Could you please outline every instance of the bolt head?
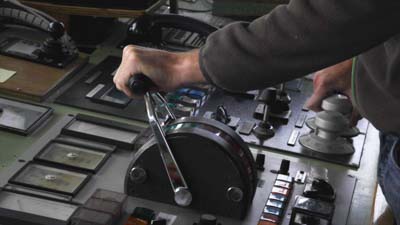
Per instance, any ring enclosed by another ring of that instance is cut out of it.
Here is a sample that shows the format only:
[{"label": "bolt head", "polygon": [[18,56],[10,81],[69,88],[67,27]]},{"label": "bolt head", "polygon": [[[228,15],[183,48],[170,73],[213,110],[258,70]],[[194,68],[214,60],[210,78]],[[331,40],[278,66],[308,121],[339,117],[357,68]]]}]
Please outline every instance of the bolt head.
[{"label": "bolt head", "polygon": [[130,177],[131,181],[137,184],[141,184],[145,182],[147,178],[147,174],[145,170],[143,168],[139,167],[133,167],[130,172]]},{"label": "bolt head", "polygon": [[240,188],[236,187],[229,187],[227,191],[227,195],[228,199],[234,202],[241,202],[243,199],[243,195],[244,195],[242,190]]}]

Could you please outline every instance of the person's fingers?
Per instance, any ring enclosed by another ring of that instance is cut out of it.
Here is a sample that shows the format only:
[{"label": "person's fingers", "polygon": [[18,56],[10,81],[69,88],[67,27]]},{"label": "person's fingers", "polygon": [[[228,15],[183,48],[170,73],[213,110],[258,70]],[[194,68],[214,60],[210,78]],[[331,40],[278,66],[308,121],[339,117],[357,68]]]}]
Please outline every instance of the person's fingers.
[{"label": "person's fingers", "polygon": [[321,106],[322,102],[326,97],[328,92],[325,90],[320,88],[316,90],[315,90],[312,95],[307,101],[306,103],[306,107],[311,110],[317,112],[322,110]]},{"label": "person's fingers", "polygon": [[323,70],[316,73],[314,78],[313,87],[314,85],[314,90],[312,96],[307,100],[306,105],[307,108],[316,112],[321,111],[321,105],[323,100],[331,93],[332,89],[327,83],[326,77],[323,71]]},{"label": "person's fingers", "polygon": [[128,45],[123,49],[123,53],[121,63],[113,79],[114,82],[117,89],[123,92],[128,96],[130,97],[134,97],[128,85],[128,82],[131,76],[136,73],[135,64],[135,47],[130,45]]},{"label": "person's fingers", "polygon": [[115,85],[117,89],[125,93],[127,96],[132,97],[132,94],[129,87],[128,88],[128,83],[130,76],[131,76],[129,71],[123,68],[125,67],[121,64],[116,73],[113,79]]}]

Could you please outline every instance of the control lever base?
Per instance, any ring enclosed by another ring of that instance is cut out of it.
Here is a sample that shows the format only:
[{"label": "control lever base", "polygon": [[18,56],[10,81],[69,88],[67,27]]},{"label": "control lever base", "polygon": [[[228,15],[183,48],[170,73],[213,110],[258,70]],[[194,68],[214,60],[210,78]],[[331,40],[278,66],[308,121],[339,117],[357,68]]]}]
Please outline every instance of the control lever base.
[{"label": "control lever base", "polygon": [[299,138],[299,142],[300,144],[308,149],[318,152],[326,154],[339,155],[349,155],[354,153],[354,147],[344,138],[339,137],[339,138],[332,140],[325,139],[318,136],[314,133],[313,133],[306,135]]},{"label": "control lever base", "polygon": [[[348,138],[354,137],[360,134],[360,132],[358,128],[356,127],[350,127],[346,129],[340,134],[340,136]],[[317,129],[316,128],[315,121],[315,117],[313,117],[308,119],[307,119],[305,123],[306,123],[307,127],[308,127],[313,130]]]}]

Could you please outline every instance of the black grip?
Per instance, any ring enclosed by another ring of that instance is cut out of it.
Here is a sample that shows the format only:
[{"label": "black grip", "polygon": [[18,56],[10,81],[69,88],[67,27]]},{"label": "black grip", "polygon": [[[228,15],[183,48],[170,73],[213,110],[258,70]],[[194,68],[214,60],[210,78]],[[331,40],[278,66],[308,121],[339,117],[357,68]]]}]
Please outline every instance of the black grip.
[{"label": "black grip", "polygon": [[156,86],[152,80],[150,78],[143,74],[136,74],[129,79],[128,84],[128,85],[131,90],[133,94],[138,95],[143,95],[149,91],[151,89],[156,87]]}]

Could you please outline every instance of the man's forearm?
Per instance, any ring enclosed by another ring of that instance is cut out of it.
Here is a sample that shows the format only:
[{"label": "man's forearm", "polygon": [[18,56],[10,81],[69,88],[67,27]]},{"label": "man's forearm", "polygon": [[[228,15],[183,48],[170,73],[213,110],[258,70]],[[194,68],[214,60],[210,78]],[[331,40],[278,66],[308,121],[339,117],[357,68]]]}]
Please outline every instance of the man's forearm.
[{"label": "man's forearm", "polygon": [[396,1],[383,0],[292,0],[289,5],[278,7],[268,15],[260,18],[251,23],[236,23],[228,26],[221,30],[216,32],[209,37],[205,46],[200,51],[200,67],[205,76],[213,83],[225,89],[236,91],[260,88],[296,78],[334,64],[364,51],[384,41],[400,30],[400,2]]},{"label": "man's forearm", "polygon": [[181,80],[180,82],[182,85],[186,85],[196,83],[202,83],[206,82],[206,80],[200,69],[199,60],[199,49],[195,49],[195,50],[187,52],[182,53],[178,53],[181,59],[176,68],[176,72],[179,73],[179,76]]}]

